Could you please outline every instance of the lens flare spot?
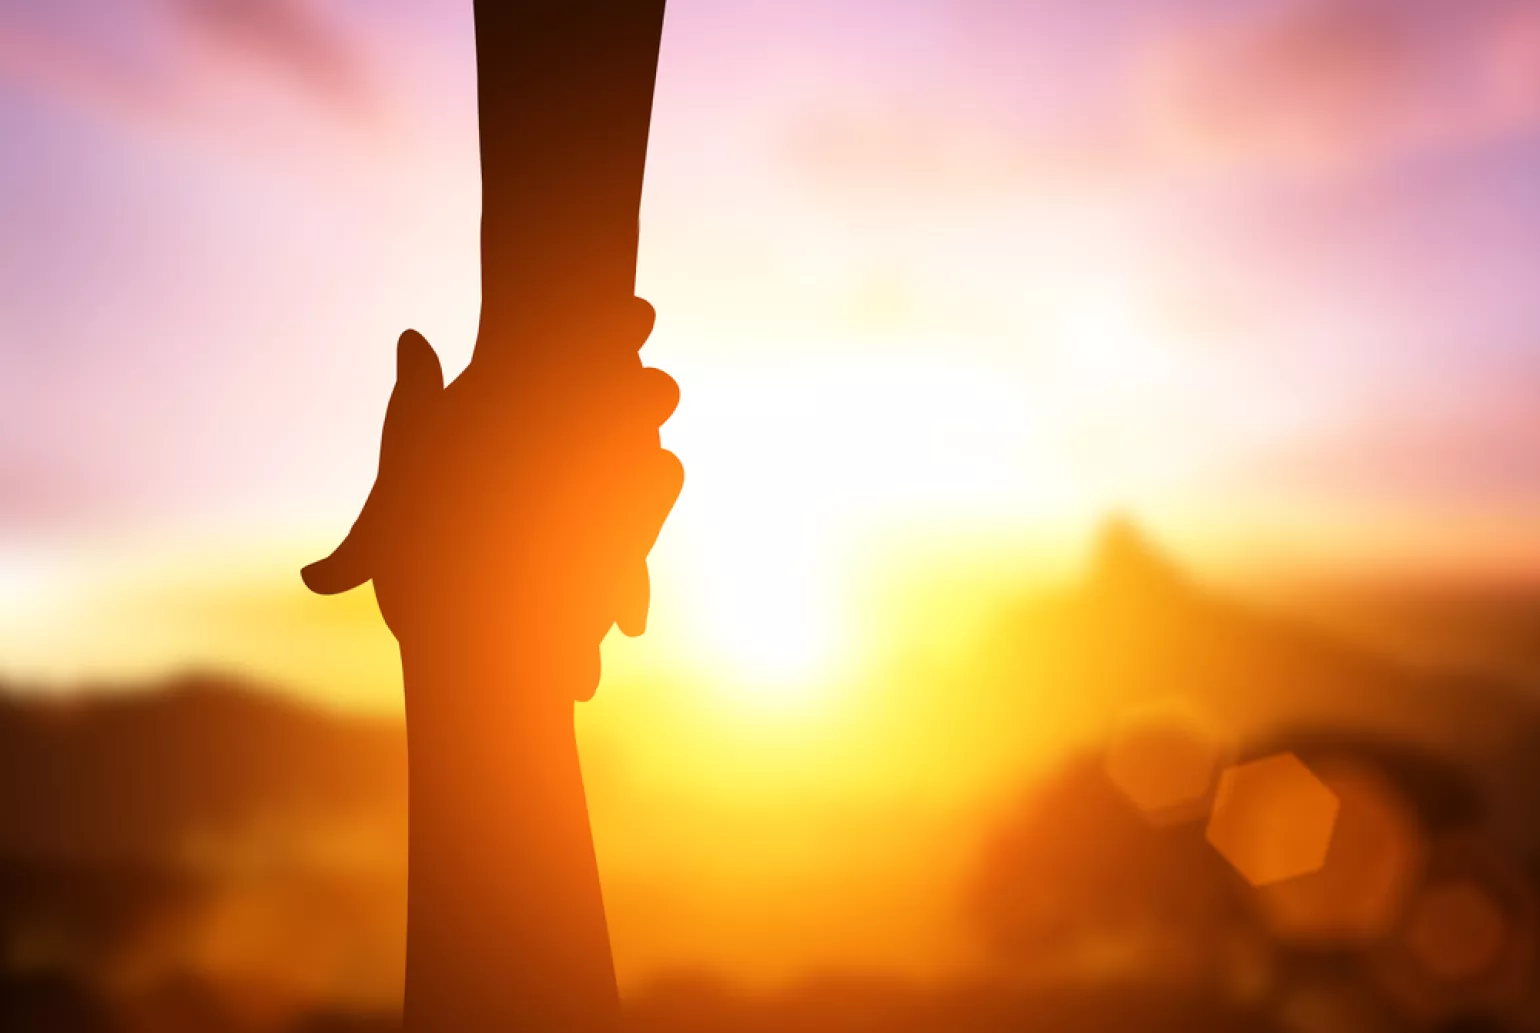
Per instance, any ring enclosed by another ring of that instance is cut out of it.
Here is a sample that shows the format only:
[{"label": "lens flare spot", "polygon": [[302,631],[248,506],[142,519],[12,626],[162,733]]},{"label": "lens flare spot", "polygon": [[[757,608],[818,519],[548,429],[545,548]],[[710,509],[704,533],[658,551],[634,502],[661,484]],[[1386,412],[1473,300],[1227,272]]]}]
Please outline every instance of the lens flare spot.
[{"label": "lens flare spot", "polygon": [[1382,936],[1401,915],[1410,890],[1423,865],[1427,847],[1422,826],[1410,804],[1386,777],[1370,765],[1343,760],[1318,762],[1313,769],[1341,803],[1325,864],[1313,873],[1262,888],[1257,900],[1272,930],[1290,941],[1365,944]]},{"label": "lens flare spot", "polygon": [[1413,908],[1407,930],[1408,944],[1425,971],[1437,978],[1449,982],[1468,980],[1487,973],[1502,959],[1509,937],[1508,921],[1502,907],[1486,889],[1471,879],[1459,878],[1433,884],[1423,891]]},{"label": "lens flare spot", "polygon": [[1293,753],[1282,753],[1225,769],[1221,779],[1207,829],[1207,841],[1253,886],[1266,886],[1320,870],[1328,853],[1340,805],[1337,796]]},{"label": "lens flare spot", "polygon": [[1181,698],[1172,698],[1126,710],[1119,716],[1110,741],[1105,761],[1106,774],[1119,791],[1150,820],[1163,823],[1193,816],[1192,807],[1201,805],[1212,789],[1217,772],[1231,752],[1229,738],[1218,723]]}]

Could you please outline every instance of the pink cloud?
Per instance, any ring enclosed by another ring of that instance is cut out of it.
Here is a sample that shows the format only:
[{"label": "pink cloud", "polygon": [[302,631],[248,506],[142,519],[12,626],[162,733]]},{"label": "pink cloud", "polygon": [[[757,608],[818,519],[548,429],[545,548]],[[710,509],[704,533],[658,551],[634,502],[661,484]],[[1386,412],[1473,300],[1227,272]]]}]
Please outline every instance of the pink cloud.
[{"label": "pink cloud", "polygon": [[370,40],[355,25],[350,33],[323,9],[320,0],[125,0],[109,28],[89,22],[82,11],[67,8],[32,18],[0,13],[0,82],[35,96],[60,101],[119,120],[198,128],[217,136],[251,129],[210,123],[221,98],[253,85],[272,102],[286,94],[324,121],[367,124],[378,97],[368,53]]},{"label": "pink cloud", "polygon": [[27,92],[103,112],[114,119],[139,119],[174,106],[177,89],[169,74],[145,62],[135,63],[41,25],[0,18],[0,84],[9,83]]},{"label": "pink cloud", "polygon": [[1345,173],[1411,157],[1487,144],[1540,128],[1540,8],[1525,0],[1276,0],[1268,4],[1224,5],[1202,17],[1172,11],[1151,35],[1131,34],[1088,59],[1074,81],[959,78],[887,83],[861,91],[835,91],[794,109],[778,144],[793,173],[843,199],[882,196],[945,198],[949,205],[1008,194],[1139,190],[1176,174],[1264,177]]},{"label": "pink cloud", "polygon": [[1540,122],[1540,12],[1511,0],[1476,0],[1458,5],[1417,4],[1399,0],[1293,0],[1279,9],[1186,28],[1154,43],[1138,63],[1136,87],[1145,138],[1161,157],[1181,163],[1310,172],[1340,170],[1418,153],[1468,146],[1532,129]]},{"label": "pink cloud", "polygon": [[989,206],[1029,192],[1038,197],[1122,189],[1143,170],[1142,156],[1131,147],[1130,135],[1112,120],[1090,118],[1065,124],[1031,125],[960,97],[917,99],[912,92],[898,91],[882,102],[838,97],[817,105],[796,106],[778,125],[777,150],[791,176],[842,204],[935,201],[956,212],[974,203]]},{"label": "pink cloud", "polygon": [[239,57],[312,91],[317,98],[349,108],[366,104],[370,97],[369,77],[357,52],[338,25],[328,18],[318,0],[169,0],[170,8],[194,47],[213,49],[221,53]]}]

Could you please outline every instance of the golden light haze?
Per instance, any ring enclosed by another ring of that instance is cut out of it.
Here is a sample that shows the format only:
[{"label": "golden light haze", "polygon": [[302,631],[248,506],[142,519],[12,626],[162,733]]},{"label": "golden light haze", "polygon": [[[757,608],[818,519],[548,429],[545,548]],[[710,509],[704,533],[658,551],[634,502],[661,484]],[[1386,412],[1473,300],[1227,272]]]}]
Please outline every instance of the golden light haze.
[{"label": "golden light haze", "polygon": [[[959,904],[983,839],[1029,781],[1105,735],[1124,695],[1205,693],[1237,735],[1359,704],[1362,684],[1292,639],[1283,647],[1226,608],[1179,602],[1086,616],[1093,536],[1108,513],[1129,513],[1192,581],[1264,610],[1302,585],[1527,586],[1540,572],[1536,327],[1537,20],[1522,0],[1416,5],[1355,0],[1206,5],[1160,0],[1046,3],[670,0],[643,209],[637,290],[659,313],[644,359],[678,379],[683,402],[662,437],[686,466],[686,487],[651,559],[656,596],[646,637],[607,640],[599,695],[579,711],[586,774],[622,980],[705,965],[760,984],[837,965],[933,974],[966,967],[979,949]],[[0,576],[0,680],[24,693],[136,689],[183,670],[229,671],[328,709],[392,717],[401,711],[398,656],[366,589],[334,600],[307,596],[297,571],[335,546],[370,484],[399,332],[421,329],[453,375],[468,360],[476,330],[477,185],[470,4],[288,4],[284,12],[328,12],[332,50],[295,52],[173,21],[183,6],[123,2],[108,19],[65,3],[0,14],[0,130],[18,157],[0,168]],[[1477,617],[1451,628],[1442,612],[1384,640],[1461,660],[1501,638],[1502,661],[1532,679],[1528,626]],[[1392,688],[1363,708],[1404,734],[1399,680],[1373,669]],[[1484,750],[1500,717],[1459,726]]]}]

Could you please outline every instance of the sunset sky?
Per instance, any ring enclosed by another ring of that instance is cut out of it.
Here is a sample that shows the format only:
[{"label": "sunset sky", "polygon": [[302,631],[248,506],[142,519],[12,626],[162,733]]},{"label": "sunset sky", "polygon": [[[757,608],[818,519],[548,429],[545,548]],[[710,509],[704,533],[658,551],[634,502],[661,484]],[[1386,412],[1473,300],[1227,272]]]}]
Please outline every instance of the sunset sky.
[{"label": "sunset sky", "polygon": [[[1540,82],[1540,11],[1524,0],[669,0],[644,203],[638,290],[661,314],[645,357],[679,379],[685,400],[663,439],[685,462],[688,486],[655,554],[659,609],[648,640],[615,646],[621,668],[727,665],[742,682],[828,676],[871,618],[863,603],[912,571],[1013,583],[1072,570],[1087,530],[1109,509],[1131,510],[1195,563],[1229,569],[1540,572]],[[399,330],[422,329],[454,371],[467,359],[475,326],[477,183],[471,3],[455,0],[0,0],[0,670],[39,680],[124,676],[192,663],[244,665],[340,703],[393,706],[390,644],[360,599],[307,600],[294,573],[345,530],[368,486]]]}]

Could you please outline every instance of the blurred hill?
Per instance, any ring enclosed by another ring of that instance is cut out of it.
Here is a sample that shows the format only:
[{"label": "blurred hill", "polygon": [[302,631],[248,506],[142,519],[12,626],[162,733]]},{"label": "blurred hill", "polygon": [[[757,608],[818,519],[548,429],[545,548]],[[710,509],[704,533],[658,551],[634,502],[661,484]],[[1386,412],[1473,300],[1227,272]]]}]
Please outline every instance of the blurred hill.
[{"label": "blurred hill", "polygon": [[0,1029],[143,1029],[152,1031],[273,1029],[318,1010],[387,1014],[397,991],[403,955],[405,879],[405,758],[403,729],[395,723],[324,713],[228,679],[201,675],[146,691],[60,698],[0,697],[0,988]]},{"label": "blurred hill", "polygon": [[1288,609],[1244,602],[1192,580],[1127,518],[1108,521],[1090,558],[1087,577],[1077,589],[1057,596],[1030,600],[1002,618],[980,653],[997,658],[996,691],[1008,699],[1028,691],[1064,696],[1056,705],[1069,730],[1065,738],[1084,745],[1104,738],[1122,713],[1163,700],[1180,699],[1211,716],[1241,743],[1266,743],[1285,733],[1382,739],[1422,750],[1471,770],[1505,831],[1527,846],[1540,846],[1528,787],[1540,784],[1540,708],[1529,690],[1485,673],[1470,673],[1443,665],[1419,665],[1379,652],[1299,601]]},{"label": "blurred hill", "polygon": [[260,826],[295,826],[311,833],[366,824],[401,833],[390,845],[405,843],[405,739],[400,723],[315,710],[229,678],[195,675],[141,691],[54,698],[6,694],[0,685],[0,854],[59,860],[190,861],[215,838],[247,836]]},{"label": "blurred hill", "polygon": [[[883,704],[920,714],[912,783],[953,755],[1006,772],[986,803],[965,807],[946,829],[922,822],[893,834],[842,799],[838,818],[819,825],[831,839],[893,835],[850,856],[887,858],[890,866],[933,864],[942,834],[975,859],[942,901],[884,900],[892,914],[939,906],[969,930],[976,950],[930,984],[900,975],[822,972],[772,992],[735,986],[702,949],[701,972],[665,973],[631,998],[639,1030],[1178,1030],[1400,1031],[1480,1018],[1495,1029],[1540,1029],[1527,997],[1476,979],[1412,1002],[1385,980],[1440,985],[1387,953],[1406,914],[1389,914],[1373,939],[1284,935],[1276,916],[1302,907],[1332,928],[1388,869],[1369,833],[1338,834],[1324,870],[1269,891],[1248,885],[1204,838],[1212,778],[1201,808],[1151,820],[1109,773],[1131,715],[1176,702],[1229,744],[1213,764],[1294,752],[1344,799],[1344,827],[1404,836],[1401,909],[1442,869],[1492,871],[1510,956],[1536,937],[1540,718],[1523,687],[1388,657],[1306,612],[1246,604],[1193,578],[1127,519],[1107,524],[1079,586],[1005,611],[950,668],[917,670]],[[140,689],[64,696],[0,691],[0,1028],[168,1033],[388,1029],[402,967],[405,871],[405,741],[400,723],[308,708],[240,680],[200,675]],[[690,892],[694,870],[681,860],[668,887],[606,879],[618,910]],[[784,880],[787,909],[821,876],[802,858]],[[756,840],[715,842],[711,863],[729,869]],[[829,929],[855,920],[822,895]],[[805,819],[826,804],[811,798],[786,808]],[[679,799],[670,820],[688,824],[694,803]],[[1352,850],[1382,866],[1352,875]]]},{"label": "blurred hill", "polygon": [[1455,670],[1482,674],[1540,695],[1540,585],[1528,583],[1449,583],[1424,579],[1398,583],[1348,582],[1284,588],[1275,593],[1281,606],[1310,615],[1315,623],[1375,651],[1417,668]]}]

